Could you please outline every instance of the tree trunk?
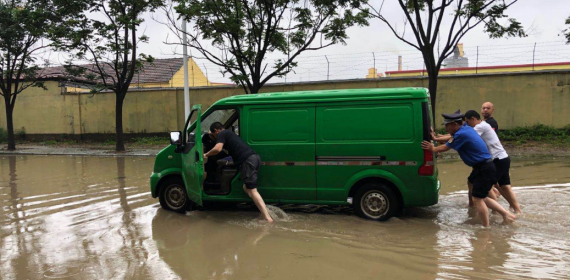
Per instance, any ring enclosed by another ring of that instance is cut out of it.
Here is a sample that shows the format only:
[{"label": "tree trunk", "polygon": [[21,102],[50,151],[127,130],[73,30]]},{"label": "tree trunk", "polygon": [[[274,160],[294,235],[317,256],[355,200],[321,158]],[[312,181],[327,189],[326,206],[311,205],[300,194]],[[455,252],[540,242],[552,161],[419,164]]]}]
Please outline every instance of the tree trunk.
[{"label": "tree trunk", "polygon": [[[430,71],[428,73],[428,79],[429,83],[428,88],[430,93],[432,109],[432,113],[433,121],[436,122],[436,117],[435,119],[436,113],[436,105],[437,107],[436,99],[437,95],[438,77],[438,73],[436,72],[434,73]],[[436,127],[435,125],[434,123],[434,127]]]},{"label": "tree trunk", "polygon": [[123,138],[123,118],[122,120],[123,112],[123,105],[125,94],[122,94],[116,93],[116,147],[116,151],[118,152],[125,151],[124,143]]},{"label": "tree trunk", "polygon": [[12,151],[16,149],[15,142],[15,138],[13,122],[13,108],[10,104],[9,99],[7,101],[5,98],[6,120],[7,125],[8,141],[8,151]]}]

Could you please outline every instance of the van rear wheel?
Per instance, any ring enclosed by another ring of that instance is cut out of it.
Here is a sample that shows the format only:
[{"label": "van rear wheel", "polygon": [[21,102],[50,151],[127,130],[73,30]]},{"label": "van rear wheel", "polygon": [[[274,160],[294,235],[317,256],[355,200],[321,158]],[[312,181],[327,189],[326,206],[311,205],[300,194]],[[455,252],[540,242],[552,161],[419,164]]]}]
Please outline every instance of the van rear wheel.
[{"label": "van rear wheel", "polygon": [[399,202],[393,191],[387,186],[377,183],[368,183],[356,191],[355,201],[353,205],[355,211],[358,216],[368,219],[380,221],[386,221],[395,215],[400,208]]},{"label": "van rear wheel", "polygon": [[159,199],[161,207],[167,210],[184,213],[193,209],[194,204],[188,197],[184,183],[181,178],[169,178],[162,183],[160,188],[159,195]]}]

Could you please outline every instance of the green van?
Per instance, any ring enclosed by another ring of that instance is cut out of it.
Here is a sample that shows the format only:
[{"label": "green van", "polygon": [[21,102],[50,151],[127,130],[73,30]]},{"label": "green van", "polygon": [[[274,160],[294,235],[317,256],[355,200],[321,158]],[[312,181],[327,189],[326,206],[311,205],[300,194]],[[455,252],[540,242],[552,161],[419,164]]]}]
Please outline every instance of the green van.
[{"label": "green van", "polygon": [[185,124],[184,133],[171,131],[171,145],[158,153],[150,180],[152,198],[158,197],[162,208],[182,213],[206,202],[244,202],[251,201],[243,189],[237,169],[225,155],[204,162],[202,154],[216,143],[208,134],[210,124],[220,121],[226,129],[232,129],[261,156],[262,164],[258,178],[258,190],[266,203],[352,205],[357,215],[374,220],[386,220],[399,213],[403,207],[429,206],[437,203],[440,185],[434,153],[421,149],[421,141],[430,139],[432,125],[429,92],[424,88],[397,88],[393,89],[361,89],[270,93],[235,96],[219,100],[203,113],[200,105],[194,106]]}]

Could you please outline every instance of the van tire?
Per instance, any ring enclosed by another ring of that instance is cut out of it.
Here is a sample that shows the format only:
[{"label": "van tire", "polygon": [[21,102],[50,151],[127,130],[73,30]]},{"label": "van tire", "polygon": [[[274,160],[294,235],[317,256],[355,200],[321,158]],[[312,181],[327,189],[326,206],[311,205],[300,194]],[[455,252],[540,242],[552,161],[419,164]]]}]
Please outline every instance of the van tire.
[{"label": "van tire", "polygon": [[368,183],[357,190],[353,207],[357,215],[363,218],[380,221],[386,221],[395,215],[400,209],[400,204],[398,199],[393,190],[383,184],[377,183]]},{"label": "van tire", "polygon": [[178,177],[167,178],[163,183],[162,181],[159,191],[159,201],[162,208],[172,211],[180,213],[184,213],[187,211],[191,211],[194,207],[194,203],[189,198],[182,178]]}]

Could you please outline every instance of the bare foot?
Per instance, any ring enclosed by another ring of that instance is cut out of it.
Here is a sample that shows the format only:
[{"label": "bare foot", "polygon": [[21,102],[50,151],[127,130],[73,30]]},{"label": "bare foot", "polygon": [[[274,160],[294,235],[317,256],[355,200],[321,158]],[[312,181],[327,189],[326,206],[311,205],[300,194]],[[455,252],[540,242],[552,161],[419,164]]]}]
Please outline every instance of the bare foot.
[{"label": "bare foot", "polygon": [[516,218],[516,216],[509,212],[507,212],[507,214],[503,216],[503,222],[507,224],[512,223]]},{"label": "bare foot", "polygon": [[268,218],[267,221],[268,223],[272,223],[275,221],[271,218]]},{"label": "bare foot", "polygon": [[510,211],[511,210],[516,214],[522,214],[522,211],[519,209],[516,210],[512,207],[510,207]]}]

